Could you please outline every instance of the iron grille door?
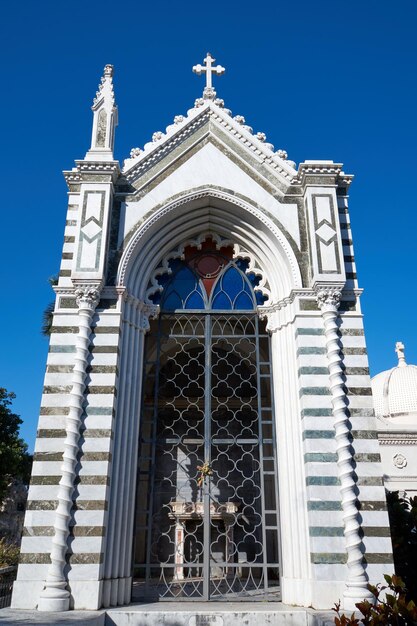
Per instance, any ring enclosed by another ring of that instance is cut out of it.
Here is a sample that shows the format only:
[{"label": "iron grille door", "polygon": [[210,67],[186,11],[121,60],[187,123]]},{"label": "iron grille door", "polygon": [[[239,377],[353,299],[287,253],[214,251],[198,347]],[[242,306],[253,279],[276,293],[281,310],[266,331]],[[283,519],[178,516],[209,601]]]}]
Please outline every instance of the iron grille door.
[{"label": "iron grille door", "polygon": [[229,600],[279,598],[278,513],[269,339],[256,314],[208,314],[163,314],[152,326],[147,342],[138,470],[138,485],[136,513],[134,598]]}]

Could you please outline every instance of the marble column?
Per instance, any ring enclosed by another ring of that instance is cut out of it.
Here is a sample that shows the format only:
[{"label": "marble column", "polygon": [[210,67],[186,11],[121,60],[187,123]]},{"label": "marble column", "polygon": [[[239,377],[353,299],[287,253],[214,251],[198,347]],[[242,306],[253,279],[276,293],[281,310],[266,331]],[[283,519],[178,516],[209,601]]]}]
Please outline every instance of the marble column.
[{"label": "marble column", "polygon": [[79,287],[75,294],[78,308],[79,328],[75,344],[76,348],[72,378],[72,386],[69,402],[69,411],[66,421],[66,437],[64,447],[62,470],[62,476],[59,484],[57,497],[58,503],[55,516],[54,535],[52,540],[51,561],[46,580],[45,587],[40,596],[38,606],[38,611],[53,611],[60,612],[69,610],[70,602],[70,592],[67,587],[68,582],[65,573],[67,545],[70,530],[71,512],[73,501],[73,497],[75,473],[79,448],[81,417],[83,409],[86,374],[87,369],[92,318],[99,300],[99,290],[97,285]]},{"label": "marble column", "polygon": [[337,454],[338,475],[340,482],[342,512],[346,545],[348,573],[343,605],[346,610],[355,610],[355,603],[372,596],[367,587],[368,579],[364,564],[364,546],[361,539],[358,509],[356,505],[357,497],[357,492],[355,480],[348,414],[347,413],[347,397],[343,373],[341,351],[342,345],[339,338],[338,313],[341,297],[341,291],[336,288],[320,288],[317,292],[317,300],[323,318],[330,383]]}]

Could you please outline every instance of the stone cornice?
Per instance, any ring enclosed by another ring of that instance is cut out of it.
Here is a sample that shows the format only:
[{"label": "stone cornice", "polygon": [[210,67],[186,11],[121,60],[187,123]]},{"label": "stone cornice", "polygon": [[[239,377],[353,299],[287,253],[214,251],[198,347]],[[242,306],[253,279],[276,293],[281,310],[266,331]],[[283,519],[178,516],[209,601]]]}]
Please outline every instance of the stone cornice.
[{"label": "stone cornice", "polygon": [[[342,169],[342,164],[329,161],[305,161],[307,162],[300,163],[297,175],[293,178],[292,183],[294,185],[306,186],[306,184],[314,184],[321,185],[325,184],[334,186],[337,185],[349,186],[352,181],[353,177],[352,175],[346,175]],[[314,183],[314,179],[317,179],[317,183]]]},{"label": "stone cornice", "polygon": [[[267,314],[281,309],[294,302],[298,298],[317,298],[317,289],[304,288],[302,289],[293,289],[288,296],[276,302],[266,306],[258,306],[257,309],[260,315],[267,315]],[[324,285],[320,285],[321,289],[340,289],[342,294],[342,298],[348,296],[360,297],[363,293],[363,289],[342,289],[339,284],[338,286],[332,284],[324,286]]]},{"label": "stone cornice", "polygon": [[395,432],[384,432],[378,431],[378,440],[380,445],[417,445],[417,423],[416,425],[415,432],[404,433],[404,431]]},{"label": "stone cornice", "polygon": [[245,124],[242,116],[232,117],[230,111],[211,101],[203,101],[202,105],[197,99],[195,108],[189,110],[187,116],[177,116],[173,124],[168,126],[165,133],[160,132],[154,133],[152,141],[145,144],[144,150],[137,148],[132,150],[131,158],[126,160],[123,170],[124,177],[129,183],[137,179],[148,169],[163,158],[194,133],[196,129],[210,122],[214,123],[226,131],[242,144],[263,163],[268,166],[288,187],[292,181],[296,172],[291,161],[287,161],[285,151],[281,150],[274,153],[272,145],[266,142],[264,133],[258,133],[254,135],[251,128]]},{"label": "stone cornice", "polygon": [[63,174],[68,186],[74,183],[88,182],[91,177],[97,175],[107,175],[109,179],[108,182],[115,183],[120,175],[120,167],[118,161],[95,161],[75,160],[76,166],[71,170],[64,170]]}]

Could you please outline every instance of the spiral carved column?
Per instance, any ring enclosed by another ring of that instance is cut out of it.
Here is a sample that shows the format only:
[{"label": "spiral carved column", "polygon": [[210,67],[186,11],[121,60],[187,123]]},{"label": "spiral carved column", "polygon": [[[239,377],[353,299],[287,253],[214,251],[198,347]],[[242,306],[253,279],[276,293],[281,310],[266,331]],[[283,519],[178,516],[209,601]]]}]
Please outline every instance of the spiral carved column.
[{"label": "spiral carved column", "polygon": [[341,503],[346,543],[348,574],[344,596],[344,608],[350,610],[355,609],[355,603],[372,596],[367,588],[368,578],[364,565],[363,558],[364,548],[360,533],[360,525],[358,517],[357,501],[350,434],[347,411],[347,399],[344,382],[338,326],[337,321],[341,295],[341,290],[331,288],[318,290],[317,301],[323,316],[332,401],[336,444],[338,459],[338,474],[342,499]]},{"label": "spiral carved column", "polygon": [[66,421],[66,437],[64,445],[63,462],[61,467],[62,473],[57,495],[58,505],[56,510],[54,528],[54,536],[52,540],[51,561],[46,580],[45,587],[40,596],[38,607],[38,611],[69,611],[70,595],[65,574],[67,546],[73,501],[74,481],[79,445],[81,418],[83,408],[86,373],[88,359],[92,317],[99,300],[99,289],[90,287],[79,288],[76,292],[76,299],[78,307],[79,323],[79,330],[76,341],[75,363],[72,378],[72,386],[69,402],[69,411]]}]

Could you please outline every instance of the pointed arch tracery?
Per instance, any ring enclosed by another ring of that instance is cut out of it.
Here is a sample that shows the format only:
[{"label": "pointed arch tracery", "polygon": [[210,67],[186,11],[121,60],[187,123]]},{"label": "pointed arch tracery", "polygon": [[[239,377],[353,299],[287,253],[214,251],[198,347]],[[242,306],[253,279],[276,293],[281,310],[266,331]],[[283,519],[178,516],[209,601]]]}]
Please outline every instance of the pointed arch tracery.
[{"label": "pointed arch tracery", "polygon": [[[258,305],[264,305],[270,298],[270,291],[267,279],[263,271],[259,268],[253,255],[245,251],[238,245],[214,233],[206,233],[197,238],[189,240],[166,255],[152,273],[146,292],[146,300],[154,304],[162,304],[162,291],[165,290],[164,302],[168,301],[166,293],[174,294],[176,284],[182,283],[181,296],[177,291],[177,309],[205,309],[209,303],[215,309],[253,309],[253,301]],[[228,295],[222,287],[223,283],[227,284],[227,289],[236,291],[234,296]],[[224,307],[220,307],[220,302],[224,303]],[[216,292],[211,294],[214,286]]]},{"label": "pointed arch tracery", "polygon": [[[181,248],[190,239],[199,241],[201,233],[211,233],[214,238],[221,236],[225,240],[233,239],[235,257],[242,255],[249,260],[249,268],[258,272],[262,277],[264,273],[268,276],[268,285],[262,284],[263,291],[269,296],[269,304],[280,300],[289,295],[292,289],[302,287],[303,281],[298,257],[286,235],[272,219],[260,208],[240,199],[236,195],[216,188],[208,187],[160,205],[123,241],[117,276],[117,284],[126,287],[139,298],[150,301],[146,293],[148,289],[159,286],[156,276],[166,270],[161,263],[155,268],[155,252],[159,251],[160,256],[167,264],[171,255],[181,257]],[[259,272],[259,267],[264,268],[265,272]]]},{"label": "pointed arch tracery", "polygon": [[167,255],[153,272],[146,293],[147,299],[154,304],[159,304],[162,310],[176,310],[187,309],[200,310],[209,308],[215,310],[253,310],[256,305],[264,305],[269,298],[270,293],[267,287],[267,279],[257,267],[252,256],[236,246],[232,245],[230,241],[213,234],[207,234],[196,240],[188,241]]}]

